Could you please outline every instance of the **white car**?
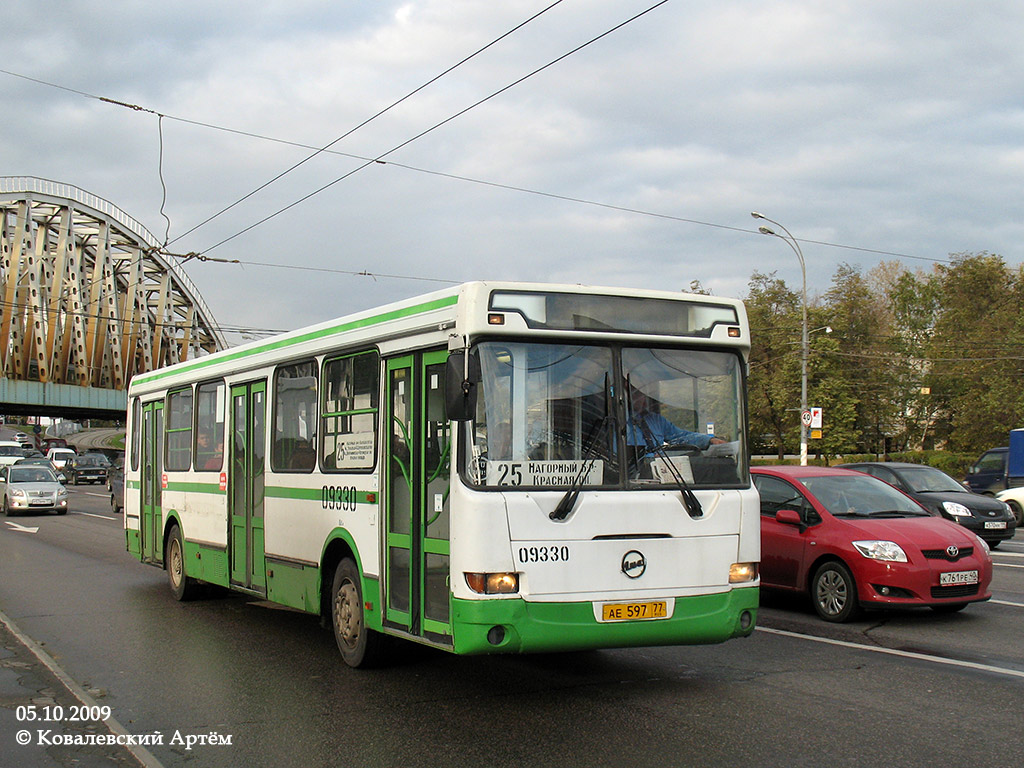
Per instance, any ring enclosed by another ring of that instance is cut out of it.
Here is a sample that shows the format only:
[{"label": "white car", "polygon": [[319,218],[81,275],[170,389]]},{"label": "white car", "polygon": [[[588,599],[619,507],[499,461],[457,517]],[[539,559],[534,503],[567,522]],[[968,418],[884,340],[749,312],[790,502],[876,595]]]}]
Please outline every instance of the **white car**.
[{"label": "white car", "polygon": [[48,467],[33,465],[0,467],[0,509],[7,517],[26,512],[52,511],[59,515],[66,515],[68,508],[68,492],[58,480],[54,472]]},{"label": "white car", "polygon": [[12,465],[19,460],[25,457],[25,451],[18,442],[5,440],[0,442],[0,466],[7,466]]},{"label": "white car", "polygon": [[65,448],[52,448],[48,451],[47,456],[57,469],[63,469],[67,463],[77,457],[77,453],[71,449]]},{"label": "white car", "polygon": [[996,492],[996,498],[1008,504],[1016,518],[1018,530],[1024,525],[1024,487],[1015,487]]}]

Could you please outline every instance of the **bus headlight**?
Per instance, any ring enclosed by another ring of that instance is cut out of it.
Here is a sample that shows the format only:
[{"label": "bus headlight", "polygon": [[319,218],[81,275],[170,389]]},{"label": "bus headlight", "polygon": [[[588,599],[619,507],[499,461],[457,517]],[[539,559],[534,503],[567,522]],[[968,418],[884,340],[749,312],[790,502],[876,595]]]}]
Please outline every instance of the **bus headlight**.
[{"label": "bus headlight", "polygon": [[512,594],[518,592],[518,573],[475,573],[465,572],[466,583],[472,591],[481,594]]},{"label": "bus headlight", "polygon": [[729,579],[729,584],[740,583],[755,581],[758,577],[758,569],[759,563],[735,563],[730,566]]}]

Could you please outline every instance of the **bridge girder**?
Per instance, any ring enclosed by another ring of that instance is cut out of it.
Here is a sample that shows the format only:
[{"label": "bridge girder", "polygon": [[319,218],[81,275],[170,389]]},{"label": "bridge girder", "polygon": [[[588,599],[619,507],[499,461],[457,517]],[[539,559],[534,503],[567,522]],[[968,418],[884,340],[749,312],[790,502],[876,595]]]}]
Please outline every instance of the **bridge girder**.
[{"label": "bridge girder", "polygon": [[124,391],[131,376],[224,348],[224,340],[208,307],[179,264],[159,254],[159,244],[147,229],[112,204],[73,186],[29,177],[0,177],[0,376],[18,380]]}]

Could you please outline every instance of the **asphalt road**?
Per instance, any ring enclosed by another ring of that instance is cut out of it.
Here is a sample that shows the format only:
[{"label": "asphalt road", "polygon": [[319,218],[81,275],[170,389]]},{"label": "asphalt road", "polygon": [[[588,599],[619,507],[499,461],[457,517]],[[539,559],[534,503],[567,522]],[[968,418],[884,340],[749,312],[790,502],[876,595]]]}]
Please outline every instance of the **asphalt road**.
[{"label": "asphalt road", "polygon": [[[1024,534],[996,551],[995,600],[949,616],[923,611],[869,614],[861,621],[837,627],[825,624],[800,600],[768,598],[754,636],[717,646],[638,649],[514,657],[458,657],[401,643],[387,669],[352,671],[339,660],[332,636],[313,617],[233,594],[189,603],[174,602],[161,571],[134,561],[124,552],[121,518],[111,514],[103,489],[73,488],[69,515],[0,518],[0,610],[99,706],[107,706],[127,734],[163,741],[144,747],[154,766],[732,766],[740,764],[779,766],[1013,766],[1024,752],[1021,712],[1024,699]],[[94,753],[17,746],[8,719],[0,722],[0,765],[109,765]],[[214,733],[223,744],[188,744],[188,739]],[[66,722],[44,724],[55,733],[76,733]],[[44,723],[16,723],[34,735]],[[124,750],[110,748],[110,756],[126,761]]]}]

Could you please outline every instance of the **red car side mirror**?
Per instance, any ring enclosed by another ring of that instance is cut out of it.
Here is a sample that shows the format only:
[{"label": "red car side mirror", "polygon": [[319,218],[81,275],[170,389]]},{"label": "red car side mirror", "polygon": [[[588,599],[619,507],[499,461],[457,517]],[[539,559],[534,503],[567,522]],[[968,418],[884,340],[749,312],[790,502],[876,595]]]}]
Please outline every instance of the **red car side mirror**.
[{"label": "red car side mirror", "polygon": [[779,523],[796,526],[800,528],[801,532],[807,528],[800,516],[799,513],[791,509],[783,509],[776,512],[775,518]]}]

